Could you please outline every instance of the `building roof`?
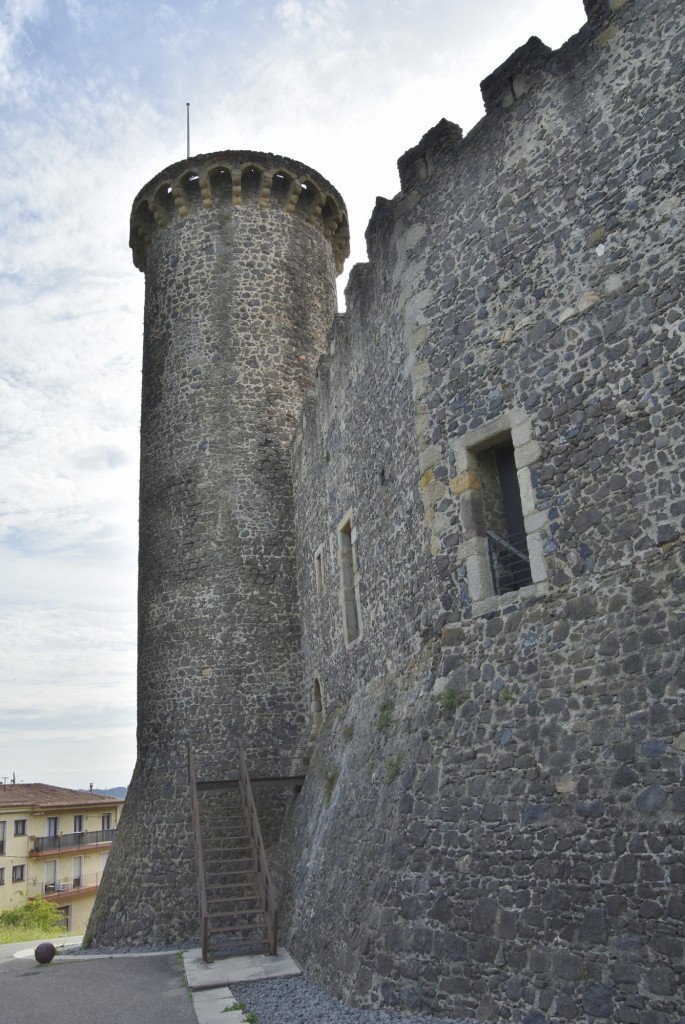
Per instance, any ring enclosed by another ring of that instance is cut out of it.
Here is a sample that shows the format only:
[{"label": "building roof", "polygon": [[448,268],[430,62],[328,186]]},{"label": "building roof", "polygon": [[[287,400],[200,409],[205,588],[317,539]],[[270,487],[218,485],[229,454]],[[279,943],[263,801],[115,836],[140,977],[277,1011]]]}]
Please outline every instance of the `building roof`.
[{"label": "building roof", "polygon": [[118,805],[124,802],[120,798],[102,795],[91,791],[84,791],[53,786],[41,783],[8,783],[0,786],[0,808],[24,807],[47,808]]}]

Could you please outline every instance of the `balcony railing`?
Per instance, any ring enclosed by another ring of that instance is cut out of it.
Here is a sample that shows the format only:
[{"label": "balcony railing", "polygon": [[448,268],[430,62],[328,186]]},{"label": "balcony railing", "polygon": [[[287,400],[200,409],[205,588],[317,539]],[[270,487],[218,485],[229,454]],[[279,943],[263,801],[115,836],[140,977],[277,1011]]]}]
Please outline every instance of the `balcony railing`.
[{"label": "balcony railing", "polygon": [[39,894],[46,898],[61,896],[73,895],[83,890],[94,889],[99,886],[102,876],[102,872],[94,872],[75,877],[63,877],[54,881],[47,882],[40,884],[34,878],[33,883],[29,882],[29,897]]},{"label": "balcony railing", "polygon": [[116,828],[96,831],[87,831],[56,836],[40,837],[35,838],[32,852],[41,854],[76,849],[86,846],[98,846],[112,843]]}]

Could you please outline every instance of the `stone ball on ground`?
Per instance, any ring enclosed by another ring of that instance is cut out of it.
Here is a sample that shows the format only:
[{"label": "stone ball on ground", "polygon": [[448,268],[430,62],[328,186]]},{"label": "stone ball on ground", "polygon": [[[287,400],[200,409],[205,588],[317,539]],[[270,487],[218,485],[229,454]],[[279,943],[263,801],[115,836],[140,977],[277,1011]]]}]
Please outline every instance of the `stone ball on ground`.
[{"label": "stone ball on ground", "polygon": [[52,943],[46,941],[40,943],[35,950],[35,957],[38,963],[44,965],[50,963],[54,957],[56,952],[55,947]]}]

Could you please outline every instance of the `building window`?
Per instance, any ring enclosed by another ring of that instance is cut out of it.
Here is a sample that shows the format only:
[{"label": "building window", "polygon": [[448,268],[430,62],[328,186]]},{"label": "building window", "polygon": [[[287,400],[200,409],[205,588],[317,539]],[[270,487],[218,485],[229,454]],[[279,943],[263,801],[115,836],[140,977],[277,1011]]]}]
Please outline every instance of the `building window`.
[{"label": "building window", "polygon": [[481,485],[484,525],[493,592],[498,595],[517,590],[532,583],[526,533],[524,522],[515,456],[511,435],[476,453],[478,475]]},{"label": "building window", "polygon": [[348,512],[338,527],[338,549],[340,568],[340,598],[343,615],[343,626],[345,643],[350,644],[359,638],[361,634],[361,624],[359,590],[359,577],[356,548],[357,536],[357,529],[353,526],[351,512]]},{"label": "building window", "polygon": [[79,889],[83,884],[83,857],[78,856],[73,858],[73,883],[72,887],[75,889]]},{"label": "building window", "polygon": [[0,821],[0,856],[4,856],[6,853],[6,821]]},{"label": "building window", "polygon": [[540,457],[539,445],[532,438],[530,421],[523,411],[515,410],[470,433],[456,439],[454,443],[456,476],[450,481],[450,488],[458,500],[462,531],[459,556],[461,562],[466,564],[470,595],[476,610],[481,602],[543,582],[547,576],[543,547],[543,534],[547,520],[546,513],[536,512],[530,468]]},{"label": "building window", "polygon": [[25,877],[25,865],[16,865],[12,867],[12,883],[23,882]]},{"label": "building window", "polygon": [[59,819],[56,817],[47,817],[47,826],[46,835],[49,837],[56,837],[58,834],[58,825]]},{"label": "building window", "polygon": [[74,815],[73,833],[79,833],[84,831],[83,822],[83,815]]},{"label": "building window", "polygon": [[315,678],[311,693],[311,702],[310,707],[312,719],[312,727],[314,731],[318,731],[323,719],[323,708],[321,688],[319,679]]},{"label": "building window", "polygon": [[315,553],[314,560],[317,595],[320,597],[324,594],[324,571],[323,556],[324,546],[322,543]]},{"label": "building window", "polygon": [[14,836],[25,836],[27,833],[27,819],[14,819]]},{"label": "building window", "polygon": [[0,867],[0,885],[4,885],[5,883],[5,869],[4,867]]},{"label": "building window", "polygon": [[112,826],[112,817],[111,813],[106,813],[102,815],[102,830],[104,831],[111,830]]},{"label": "building window", "polygon": [[58,887],[57,884],[57,868],[58,864],[56,860],[45,861],[45,886],[44,891],[46,895],[56,892]]}]

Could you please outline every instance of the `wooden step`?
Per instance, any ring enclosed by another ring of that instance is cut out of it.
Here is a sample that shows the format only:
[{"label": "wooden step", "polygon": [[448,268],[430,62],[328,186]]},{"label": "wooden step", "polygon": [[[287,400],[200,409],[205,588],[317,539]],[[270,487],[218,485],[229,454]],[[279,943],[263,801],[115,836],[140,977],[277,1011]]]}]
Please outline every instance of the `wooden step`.
[{"label": "wooden step", "polygon": [[208,848],[203,845],[203,852],[207,858],[210,856],[213,861],[218,857],[229,857],[234,860],[245,860],[252,855],[252,848],[248,843],[244,843],[237,847],[211,846]]},{"label": "wooden step", "polygon": [[250,899],[259,898],[259,891],[257,886],[253,885],[232,885],[218,885],[207,888],[208,898],[237,899]]},{"label": "wooden step", "polygon": [[242,921],[244,927],[252,927],[263,926],[264,922],[263,917],[263,913],[260,909],[253,911],[223,911],[211,912],[207,915],[211,921],[221,921],[228,922],[233,921],[237,923]]},{"label": "wooden step", "polygon": [[245,896],[219,896],[208,898],[208,906],[216,906],[219,904],[230,904],[232,907],[237,905],[252,904],[260,905],[260,901],[257,894]]},{"label": "wooden step", "polygon": [[261,924],[247,925],[228,925],[217,930],[216,936],[213,936],[213,940],[217,940],[220,934],[230,935],[240,933],[255,933],[257,932],[263,935],[265,930],[265,926],[262,922]]}]

